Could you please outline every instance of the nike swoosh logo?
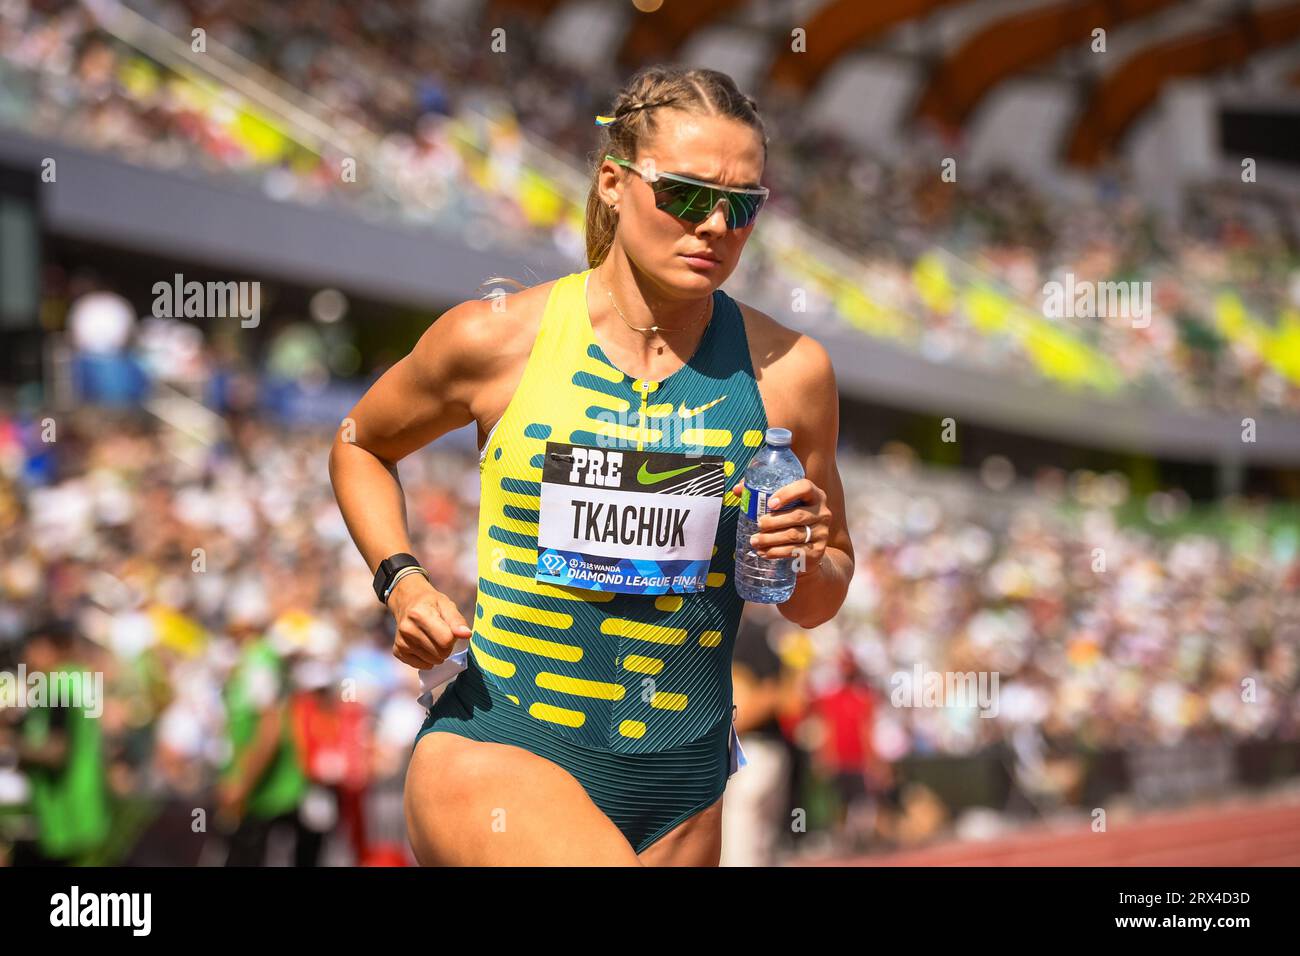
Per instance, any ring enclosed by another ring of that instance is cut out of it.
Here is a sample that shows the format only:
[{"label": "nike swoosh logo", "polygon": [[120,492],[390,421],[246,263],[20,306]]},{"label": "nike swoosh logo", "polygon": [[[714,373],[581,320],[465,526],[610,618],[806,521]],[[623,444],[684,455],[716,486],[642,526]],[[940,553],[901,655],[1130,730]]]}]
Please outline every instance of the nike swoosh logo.
[{"label": "nike swoosh logo", "polygon": [[699,467],[700,463],[693,465],[658,473],[654,473],[649,471],[645,462],[643,461],[637,474],[638,483],[645,485],[653,484],[684,473]]},{"label": "nike swoosh logo", "polygon": [[723,396],[708,403],[689,410],[684,407],[679,409],[679,416],[685,419],[693,417],[725,400],[727,396]]}]

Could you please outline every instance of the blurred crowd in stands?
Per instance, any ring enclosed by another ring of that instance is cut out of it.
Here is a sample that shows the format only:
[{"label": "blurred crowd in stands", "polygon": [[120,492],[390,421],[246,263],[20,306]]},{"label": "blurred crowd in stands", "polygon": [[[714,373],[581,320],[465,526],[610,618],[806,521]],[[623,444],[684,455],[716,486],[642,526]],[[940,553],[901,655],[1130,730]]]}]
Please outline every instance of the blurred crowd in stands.
[{"label": "blurred crowd in stands", "polygon": [[[422,715],[416,674],[391,657],[391,618],[379,605],[334,501],[325,470],[330,428],[282,426],[268,414],[262,370],[242,368],[240,388],[210,387],[231,365],[199,342],[187,386],[210,401],[216,422],[204,431],[162,422],[130,395],[108,407],[76,394],[69,413],[8,409],[0,423],[0,673],[89,669],[104,674],[102,717],[86,720],[66,709],[29,710],[0,695],[0,842],[12,842],[14,863],[90,860],[150,862],[404,862],[400,780]],[[849,598],[837,619],[809,632],[754,608],[737,641],[735,679],[741,737],[751,756],[728,810],[728,860],[767,863],[780,854],[914,842],[933,833],[944,811],[932,791],[899,788],[898,766],[1004,749],[1026,775],[1072,754],[1201,741],[1300,740],[1300,540],[1294,518],[1278,521],[1242,503],[1229,532],[1163,534],[1118,520],[1130,494],[1123,476],[1046,470],[1018,481],[1007,461],[991,458],[976,476],[933,472],[893,442],[871,455],[844,449],[840,461],[857,557]],[[472,449],[443,441],[400,463],[413,543],[433,579],[473,619],[478,474]],[[1145,503],[1157,526],[1190,507],[1177,492],[1162,492]],[[955,674],[982,675],[981,696],[930,684]],[[803,825],[815,840],[801,843],[790,817],[815,804],[825,810]],[[1077,776],[1056,781],[1060,806],[1078,801]]]},{"label": "blurred crowd in stands", "polygon": [[[104,675],[103,715],[18,706],[0,692],[0,844],[11,862],[406,862],[400,786],[411,741],[422,719],[416,675],[390,657],[391,625],[336,510],[324,466],[336,404],[326,387],[358,371],[351,343],[292,329],[272,342],[260,368],[187,322],[147,319],[134,334],[125,302],[70,286],[66,329],[73,344],[66,415],[19,403],[0,413],[0,675],[89,669]],[[915,842],[936,832],[945,810],[933,790],[907,783],[908,765],[1005,751],[1023,792],[1077,805],[1082,771],[1071,755],[1142,747],[1300,739],[1300,543],[1296,523],[1246,504],[1225,505],[1215,531],[1159,532],[1189,506],[1176,490],[1140,501],[1154,528],[1120,520],[1131,495],[1122,476],[1046,471],[1017,479],[1006,460],[989,459],[976,477],[930,472],[902,444],[842,456],[858,570],[842,614],[810,633],[759,610],[746,619],[735,650],[738,724],[751,764],[728,785],[725,862],[768,862],[785,854]],[[0,121],[163,168],[252,177],[277,201],[340,201],[462,232],[469,241],[550,243],[580,261],[583,184],[559,166],[579,167],[596,142],[591,116],[606,109],[620,75],[583,75],[546,59],[530,21],[507,21],[508,55],[489,54],[480,24],[467,33],[427,22],[427,5],[399,0],[361,4],[151,0],[131,5],[188,49],[201,25],[213,58],[242,57],[237,82],[275,91],[292,110],[270,111],[161,56],[149,30],[105,0],[0,0]],[[772,204],[863,264],[838,287],[808,284],[812,300],[866,333],[907,344],[933,359],[1055,374],[1042,355],[1065,355],[1187,403],[1300,411],[1300,324],[1295,239],[1285,220],[1227,190],[1192,196],[1177,227],[1133,199],[1121,182],[1099,176],[1096,201],[1080,208],[1004,173],[943,183],[935,173],[944,145],[919,136],[911,160],[888,162],[800,119],[800,104],[774,91],[756,95],[769,127]],[[466,613],[473,606],[477,480],[472,444],[462,434],[401,463],[415,551]],[[1074,326],[1067,342],[1033,305],[1045,280],[1069,272],[1081,279],[1152,279],[1156,289],[1151,325],[1101,321]],[[781,307],[819,266],[817,245],[756,231],[730,290]],[[998,675],[988,705],[927,689],[933,674]],[[318,411],[315,426],[283,424],[307,405]],[[359,159],[355,183],[340,174],[346,159]]]},{"label": "blurred crowd in stands", "polygon": [[[795,287],[808,292],[810,315],[786,317],[814,328],[817,315],[916,350],[936,361],[958,361],[1045,377],[1065,387],[1127,388],[1131,400],[1159,399],[1236,409],[1300,410],[1300,272],[1294,208],[1262,188],[1254,194],[1220,185],[1190,191],[1177,222],[1146,207],[1115,172],[1099,175],[1086,202],[1031,186],[1006,170],[942,181],[939,162],[955,148],[919,131],[904,158],[886,161],[834,131],[810,125],[802,102],[774,89],[755,92],[772,140],[766,179],[773,190],[771,209],[796,219],[829,243],[825,250],[804,236],[757,229],[731,288],[785,317]],[[522,13],[500,12],[501,23],[437,24],[431,4],[394,0],[348,6],[321,1],[276,5],[252,0],[141,0],[132,6],[189,49],[195,26],[205,30],[206,56],[234,65],[232,87],[221,88],[197,71],[162,64],[143,52],[147,29],[117,12],[114,0],[1,0],[0,67],[10,73],[0,120],[165,167],[252,174],[275,199],[313,202],[329,198],[454,230],[476,244],[546,243],[581,261],[586,164],[598,140],[591,118],[606,108],[623,75],[613,72],[585,74],[557,63],[541,47],[542,28]],[[1151,314],[1135,323],[1129,314],[1067,320],[1043,316],[1044,283],[1075,280],[1151,282]],[[281,114],[236,92],[246,83],[274,92],[292,107]],[[489,47],[490,26],[505,27],[506,51]]]}]

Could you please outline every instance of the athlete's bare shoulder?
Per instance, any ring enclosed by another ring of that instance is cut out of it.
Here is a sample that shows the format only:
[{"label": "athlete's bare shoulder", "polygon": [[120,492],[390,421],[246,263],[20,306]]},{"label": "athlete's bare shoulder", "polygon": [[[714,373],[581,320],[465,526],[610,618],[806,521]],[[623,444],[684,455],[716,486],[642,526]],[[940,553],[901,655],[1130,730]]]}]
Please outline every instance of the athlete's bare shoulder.
[{"label": "athlete's bare shoulder", "polygon": [[442,388],[460,399],[478,421],[492,423],[500,416],[518,384],[532,349],[551,290],[558,279],[512,292],[501,286],[501,291],[480,299],[466,300],[446,311],[431,324],[413,350],[416,365],[431,374],[443,376]]},{"label": "athlete's bare shoulder", "polygon": [[511,356],[530,352],[553,281],[511,293],[507,292],[464,301],[446,311],[433,322],[422,337],[417,349],[455,357],[457,366],[463,366],[472,372],[488,372],[493,365],[510,364]]},{"label": "athlete's bare shoulder", "polygon": [[735,300],[744,318],[752,365],[766,402],[768,391],[799,394],[806,400],[810,395],[824,396],[828,386],[834,392],[834,377],[830,358],[824,346],[808,335],[783,325],[762,311]]},{"label": "athlete's bare shoulder", "polygon": [[839,480],[835,471],[834,460],[839,428],[839,398],[833,366],[826,348],[810,336],[786,327],[760,311],[738,303],[744,317],[752,364],[769,425],[790,428],[794,434],[794,448],[813,480],[836,496]]}]

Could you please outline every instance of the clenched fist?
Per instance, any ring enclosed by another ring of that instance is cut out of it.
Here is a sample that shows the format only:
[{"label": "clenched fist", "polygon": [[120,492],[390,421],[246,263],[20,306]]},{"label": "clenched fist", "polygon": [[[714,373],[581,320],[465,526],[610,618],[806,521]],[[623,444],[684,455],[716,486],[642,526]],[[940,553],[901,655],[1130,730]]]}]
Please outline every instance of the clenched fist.
[{"label": "clenched fist", "polygon": [[397,659],[418,669],[431,668],[442,662],[452,653],[456,639],[469,639],[472,632],[453,602],[436,588],[421,574],[408,574],[399,581],[388,598],[388,605],[396,620],[396,629],[393,654]]}]

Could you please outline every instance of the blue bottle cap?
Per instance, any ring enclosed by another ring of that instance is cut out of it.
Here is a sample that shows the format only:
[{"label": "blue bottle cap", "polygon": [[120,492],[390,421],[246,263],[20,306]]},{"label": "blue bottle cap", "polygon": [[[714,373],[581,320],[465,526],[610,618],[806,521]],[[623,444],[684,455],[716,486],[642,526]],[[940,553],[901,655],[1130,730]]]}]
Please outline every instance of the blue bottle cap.
[{"label": "blue bottle cap", "polygon": [[792,433],[789,429],[778,427],[771,427],[766,430],[765,437],[765,441],[768,446],[775,447],[789,447],[792,440]]}]

